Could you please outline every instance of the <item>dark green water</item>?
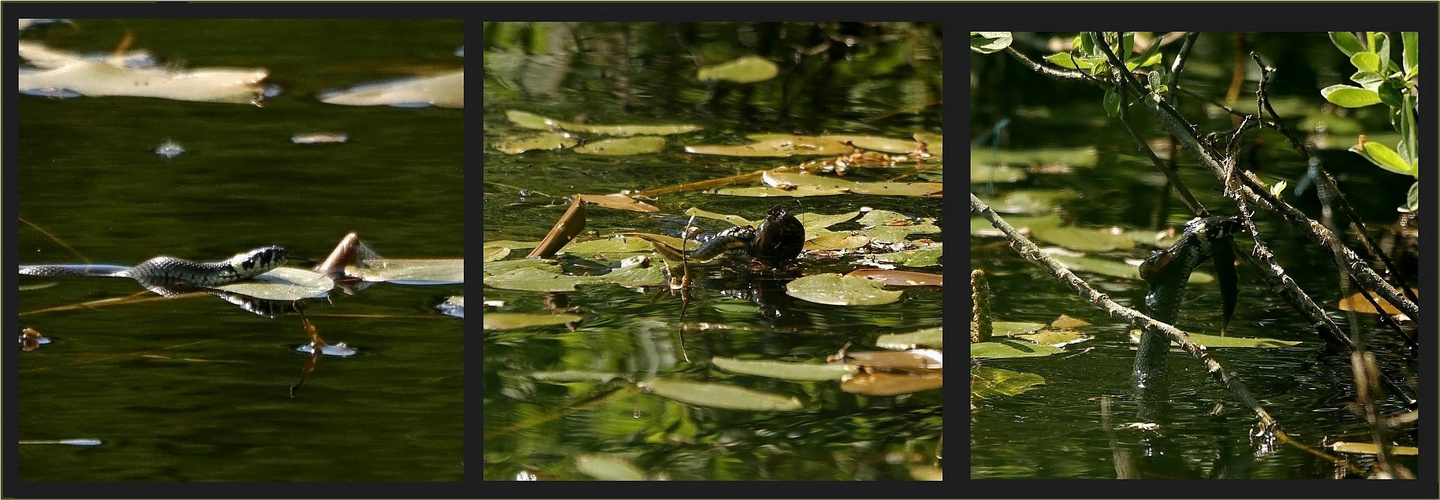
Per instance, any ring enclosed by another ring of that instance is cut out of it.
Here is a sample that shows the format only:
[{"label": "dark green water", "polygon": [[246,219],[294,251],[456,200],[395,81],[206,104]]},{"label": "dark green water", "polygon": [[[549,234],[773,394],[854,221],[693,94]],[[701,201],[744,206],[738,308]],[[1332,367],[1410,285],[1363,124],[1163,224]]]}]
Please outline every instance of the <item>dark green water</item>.
[{"label": "dark green water", "polygon": [[[1047,323],[1063,313],[1095,324],[1084,331],[1096,339],[1067,347],[1068,354],[1043,358],[982,361],[985,366],[1040,374],[1047,384],[1017,396],[975,400],[970,439],[972,478],[1116,478],[1118,456],[1127,454],[1141,478],[1331,478],[1337,474],[1337,465],[1293,446],[1252,440],[1254,418],[1232,393],[1219,385],[1189,355],[1170,354],[1167,404],[1157,432],[1122,427],[1133,423],[1158,421],[1136,417],[1140,402],[1130,380],[1134,356],[1127,330],[1032,263],[1021,258],[999,238],[972,239],[970,266],[988,272],[998,319]],[[996,184],[996,197],[1021,189],[1075,189],[1080,198],[1060,203],[1056,211],[1082,226],[1148,229],[1164,178],[1138,153],[1125,130],[1100,109],[1101,91],[1086,85],[1055,81],[1029,73],[1007,55],[972,56],[979,86],[972,92],[973,130],[977,135],[1003,117],[1011,118],[1006,149],[1093,147],[1099,152],[1098,164],[1068,173],[1035,175],[1022,184]],[[1300,341],[1298,346],[1275,349],[1211,349],[1212,355],[1242,380],[1292,438],[1315,448],[1327,441],[1370,441],[1364,421],[1346,406],[1355,399],[1348,350],[1328,350],[1313,329],[1241,264],[1239,306],[1226,335]],[[1345,63],[1323,35],[1252,35],[1250,46],[1280,70],[1274,96],[1291,103],[1290,109],[1318,111],[1323,103],[1317,89],[1346,79]],[[1385,172],[1343,149],[1355,139],[1332,134],[1330,147],[1317,153],[1367,223],[1393,223],[1411,178]],[[1334,305],[1343,295],[1329,257],[1275,216],[1262,212],[1255,220],[1281,265],[1345,329],[1350,323]],[[1321,210],[1313,187],[1301,197],[1292,191],[1307,167],[1279,135],[1268,131],[1243,161],[1269,179],[1289,180],[1285,198],[1318,220]],[[1230,34],[1205,34],[1181,85],[1222,98],[1229,81]],[[1177,325],[1186,331],[1216,334],[1221,326],[1221,298],[1217,287],[1212,283],[1189,286]],[[1371,316],[1361,316],[1359,325],[1389,373],[1401,378],[1416,371],[1415,355]],[[1186,153],[1179,153],[1183,181],[1212,212],[1234,215],[1235,205],[1220,196],[1218,181]],[[1143,311],[1144,282],[1080,273],[1091,285],[1121,303]],[[1206,119],[1199,103],[1182,100],[1181,112],[1200,118],[1203,131],[1231,129],[1228,117]],[[1352,117],[1369,130],[1391,131],[1382,117],[1355,112]],[[1111,420],[1114,442],[1101,422],[1101,397],[1112,397]],[[1185,207],[1171,196],[1169,223],[1184,224]],[[1415,446],[1414,427],[1391,433],[1395,444]],[[1142,259],[1149,253],[1144,247],[1104,254],[1113,258]],[[1139,118],[1136,127],[1148,138],[1161,136],[1153,121]],[[1393,397],[1381,403],[1381,411],[1390,414],[1405,410]],[[1241,95],[1253,107],[1255,83],[1250,80]],[[1373,460],[1352,454],[1351,463],[1365,470]],[[970,189],[988,201],[985,183],[974,183]],[[1029,45],[1016,45],[1031,57],[1046,53]],[[1281,114],[1293,128],[1305,116]],[[1400,462],[1416,471],[1413,455]]]},{"label": "dark green water", "polygon": [[[540,312],[576,306],[583,319],[573,331],[562,326],[486,332],[484,343],[484,479],[593,479],[576,465],[579,455],[602,456],[628,461],[643,477],[682,480],[842,480],[907,479],[944,466],[935,456],[941,435],[941,390],[903,396],[869,397],[842,392],[835,382],[791,382],[723,372],[708,361],[714,356],[818,362],[846,345],[872,346],[876,336],[942,325],[941,291],[908,289],[898,304],[836,308],[785,297],[783,279],[762,276],[740,279],[732,268],[710,267],[689,302],[658,288],[635,290],[613,285],[582,286],[579,292],[546,294],[485,288],[485,300],[505,302],[485,312]],[[514,156],[485,148],[485,240],[539,240],[565,210],[565,197],[575,193],[606,194],[711,179],[820,158],[742,158],[685,154],[681,144],[740,144],[751,133],[857,133],[899,138],[941,131],[941,29],[935,25],[598,25],[560,27],[486,25],[485,142],[527,132],[507,121],[505,111],[517,109],[566,120],[594,123],[686,123],[704,126],[703,131],[677,136],[659,153],[616,157],[589,156],[567,151],[536,151]],[[686,192],[658,196],[658,215],[589,207],[585,237],[628,231],[674,234],[685,224],[684,210],[693,207],[759,220],[772,203],[785,203],[792,211],[833,214],[868,206],[918,217],[941,217],[942,199],[856,195],[761,199]],[[798,412],[747,411],[693,406],[631,389],[651,378],[724,383],[799,399],[805,406]],[[780,76],[755,84],[707,83],[696,80],[697,67],[755,53],[779,64]],[[564,370],[604,373],[618,377],[608,382],[539,380],[532,374]],[[839,270],[849,264],[802,263],[806,274]],[[858,180],[883,180],[886,173],[856,171]],[[734,290],[767,297],[759,303],[735,297]],[[796,56],[796,49],[815,49],[810,56]]]},{"label": "dark green water", "polygon": [[[293,257],[321,259],[352,230],[381,255],[394,258],[463,257],[463,111],[454,109],[334,106],[317,101],[319,91],[463,67],[454,52],[464,41],[460,20],[363,20],[78,21],[24,34],[57,49],[86,53],[111,51],[129,31],[135,36],[131,49],[148,49],[165,64],[266,68],[283,91],[262,107],[127,97],[56,99],[19,96],[20,130],[19,215],[97,263],[131,265],[160,254],[214,261],[260,245],[283,245]],[[463,477],[463,322],[433,309],[445,297],[463,294],[463,286],[418,287],[378,284],[351,296],[335,290],[329,299],[309,300],[307,316],[325,339],[361,349],[354,358],[324,358],[293,399],[289,392],[309,357],[292,349],[308,340],[297,315],[268,320],[207,296],[100,307],[51,312],[34,311],[144,292],[131,280],[25,278],[20,285],[55,284],[19,294],[20,324],[53,338],[53,343],[20,354],[19,440],[99,439],[100,446],[21,445],[19,469],[22,480],[449,481]],[[80,259],[35,228],[21,224],[18,241],[21,264],[75,262]],[[293,145],[292,134],[341,131],[350,137],[344,144]],[[187,152],[170,160],[153,153],[167,138],[183,145]]]}]

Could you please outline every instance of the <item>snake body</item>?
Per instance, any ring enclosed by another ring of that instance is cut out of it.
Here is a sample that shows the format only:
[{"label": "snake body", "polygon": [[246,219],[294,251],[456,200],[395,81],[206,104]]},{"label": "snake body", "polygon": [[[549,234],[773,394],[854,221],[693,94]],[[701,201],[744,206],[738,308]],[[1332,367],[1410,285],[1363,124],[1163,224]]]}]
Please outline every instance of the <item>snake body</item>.
[{"label": "snake body", "polygon": [[804,226],[781,205],[775,205],[767,212],[767,216],[760,224],[758,228],[747,226],[737,226],[722,231],[705,242],[689,255],[700,260],[708,260],[727,252],[740,251],[774,268],[778,268],[799,255],[804,245]]},{"label": "snake body", "polygon": [[[1152,319],[1172,325],[1176,319],[1186,285],[1192,272],[1207,259],[1214,261],[1221,290],[1224,310],[1222,332],[1233,314],[1237,292],[1232,244],[1233,234],[1242,227],[1235,218],[1227,217],[1195,218],[1188,223],[1179,239],[1167,249],[1154,251],[1139,267],[1140,275],[1150,287],[1145,299],[1147,313]],[[1163,374],[1170,341],[1164,334],[1147,331],[1142,334],[1133,371],[1142,387],[1147,379]]]},{"label": "snake body", "polygon": [[177,257],[159,256],[148,260],[133,267],[98,265],[40,265],[20,266],[18,274],[33,276],[75,276],[131,278],[148,287],[216,287],[250,278],[270,271],[284,264],[287,258],[285,249],[277,246],[268,246],[241,253],[223,261],[211,262],[197,262]]}]

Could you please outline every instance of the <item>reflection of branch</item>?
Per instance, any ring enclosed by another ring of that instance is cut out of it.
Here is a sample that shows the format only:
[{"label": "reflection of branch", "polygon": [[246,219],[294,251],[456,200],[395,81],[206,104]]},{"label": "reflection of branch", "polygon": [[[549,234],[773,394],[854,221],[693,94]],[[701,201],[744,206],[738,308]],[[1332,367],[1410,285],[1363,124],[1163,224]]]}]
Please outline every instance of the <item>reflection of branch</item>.
[{"label": "reflection of branch", "polygon": [[1268,431],[1276,428],[1278,424],[1251,394],[1238,377],[1224,369],[1204,348],[1194,343],[1186,333],[1172,326],[1155,320],[1135,310],[1116,303],[1105,294],[1097,291],[1042,251],[971,193],[971,212],[982,215],[995,227],[1002,231],[1021,255],[1037,263],[1093,304],[1107,312],[1110,316],[1120,318],[1148,332],[1163,334],[1179,344],[1190,355],[1200,361],[1207,371],[1214,376],[1254,412],[1263,428]]}]

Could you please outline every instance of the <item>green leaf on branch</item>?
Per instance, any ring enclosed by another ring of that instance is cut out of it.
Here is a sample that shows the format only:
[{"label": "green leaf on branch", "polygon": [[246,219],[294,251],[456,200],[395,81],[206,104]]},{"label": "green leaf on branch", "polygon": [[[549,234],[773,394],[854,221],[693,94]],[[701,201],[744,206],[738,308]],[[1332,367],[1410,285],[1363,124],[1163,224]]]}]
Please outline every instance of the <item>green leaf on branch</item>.
[{"label": "green leaf on branch", "polygon": [[1418,32],[1402,32],[1403,55],[1402,53],[1404,78],[1408,80],[1418,72],[1418,51],[1419,47]]},{"label": "green leaf on branch", "polygon": [[1407,205],[1399,209],[1404,212],[1412,212],[1417,211],[1419,202],[1418,181],[1409,188],[1407,196]]},{"label": "green leaf on branch", "polygon": [[1352,32],[1330,32],[1329,35],[1332,43],[1348,57],[1361,52],[1366,52],[1366,48]]},{"label": "green leaf on branch", "polygon": [[1352,55],[1350,59],[1351,63],[1359,70],[1365,72],[1379,73],[1382,68],[1382,63],[1379,55],[1369,52],[1363,52]]},{"label": "green leaf on branch", "polygon": [[1374,91],[1378,91],[1380,84],[1384,82],[1385,78],[1381,75],[1377,73],[1362,70],[1355,73],[1349,78],[1363,88]]},{"label": "green leaf on branch", "polygon": [[1376,90],[1379,97],[1382,103],[1393,108],[1399,108],[1404,105],[1403,99],[1403,95],[1396,85],[1393,80],[1386,80],[1381,82]]},{"label": "green leaf on branch", "polygon": [[1358,108],[1380,103],[1380,99],[1377,92],[1362,88],[1345,85],[1333,85],[1321,90],[1322,96],[1328,101],[1336,105],[1347,108]]},{"label": "green leaf on branch", "polygon": [[1365,141],[1349,149],[1360,154],[1368,160],[1384,169],[1400,174],[1418,177],[1418,170],[1412,165],[1407,163],[1396,151],[1381,143],[1373,141]]},{"label": "green leaf on branch", "polygon": [[1105,110],[1108,116],[1113,118],[1118,116],[1120,109],[1120,101],[1118,93],[1112,90],[1107,90],[1102,103]]},{"label": "green leaf on branch", "polygon": [[1390,40],[1387,33],[1382,32],[1371,32],[1369,35],[1371,39],[1371,45],[1372,51],[1376,54],[1379,61],[1379,72],[1389,73],[1388,67],[1394,64],[1390,61]]},{"label": "green leaf on branch", "polygon": [[1011,32],[971,32],[971,45],[972,51],[984,54],[989,54],[1003,50],[1011,45],[1013,38]]}]

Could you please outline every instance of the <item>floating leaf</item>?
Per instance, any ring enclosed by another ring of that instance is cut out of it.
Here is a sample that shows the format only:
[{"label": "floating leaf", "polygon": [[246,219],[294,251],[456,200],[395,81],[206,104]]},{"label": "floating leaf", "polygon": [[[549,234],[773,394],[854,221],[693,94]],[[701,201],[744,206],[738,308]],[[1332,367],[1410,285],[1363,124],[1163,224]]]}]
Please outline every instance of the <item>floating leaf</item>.
[{"label": "floating leaf", "polygon": [[693,125],[679,124],[647,125],[608,125],[586,124],[556,120],[535,114],[517,110],[510,110],[506,112],[507,119],[521,127],[542,130],[552,130],[556,129],[613,136],[654,135],[669,135],[693,132],[703,127]]},{"label": "floating leaf", "polygon": [[628,238],[621,235],[609,238],[579,242],[573,241],[562,249],[561,253],[576,254],[634,253],[652,250],[654,246],[649,242],[640,238]]},{"label": "floating leaf", "polygon": [[684,212],[685,215],[725,221],[737,226],[754,226],[756,223],[737,215],[725,214],[721,214],[700,209],[696,207],[692,207]]},{"label": "floating leaf", "polygon": [[887,263],[909,267],[926,267],[939,265],[943,254],[943,243],[928,243],[913,249],[890,253],[872,254],[865,256],[865,262],[870,263]]},{"label": "floating leaf", "polygon": [[1010,150],[970,149],[972,169],[976,166],[1058,166],[1085,167],[1094,166],[1098,161],[1098,151],[1093,147],[1081,148],[1047,148],[1023,150]]},{"label": "floating leaf", "polygon": [[321,102],[338,105],[365,106],[385,105],[400,107],[423,107],[432,105],[447,108],[464,108],[464,69],[457,71],[433,76],[409,78],[384,82],[365,84],[344,90],[322,93],[319,97]]},{"label": "floating leaf", "polygon": [[217,289],[265,300],[297,300],[325,296],[334,286],[334,281],[326,275],[304,269],[281,267],[255,277],[251,280],[233,283],[216,287]]},{"label": "floating leaf", "polygon": [[376,259],[363,261],[359,266],[347,266],[346,275],[360,277],[366,281],[377,282],[389,282],[398,284],[429,285],[464,283],[464,259]]},{"label": "floating leaf", "polygon": [[918,141],[923,141],[926,145],[929,152],[934,156],[943,156],[943,136],[939,134],[923,133],[915,133],[913,137]]},{"label": "floating leaf", "polygon": [[550,268],[551,272],[558,272],[558,264],[554,261],[538,259],[519,259],[515,260],[489,262],[483,263],[483,273],[487,276],[503,274],[519,268]]},{"label": "floating leaf", "polygon": [[147,97],[186,101],[237,103],[256,103],[261,99],[264,89],[263,82],[268,75],[265,69],[201,69],[170,71],[158,68],[132,68],[112,65],[105,62],[81,60],[51,69],[19,73],[18,80],[20,92],[53,97],[78,96],[124,96]]},{"label": "floating leaf", "polygon": [[806,213],[797,214],[796,217],[806,229],[807,234],[821,232],[824,228],[853,220],[862,213],[858,211],[830,215]]},{"label": "floating leaf", "polygon": [[940,389],[943,385],[943,375],[939,373],[902,373],[880,372],[860,372],[845,379],[841,384],[841,389],[846,392],[870,396],[891,396],[916,393],[927,390]]},{"label": "floating leaf", "polygon": [[853,148],[836,141],[819,137],[797,136],[783,136],[741,145],[697,145],[684,147],[687,153],[745,157],[788,157],[800,155],[837,156],[851,153]]},{"label": "floating leaf", "polygon": [[[1302,344],[1298,341],[1288,341],[1266,338],[1253,338],[1211,335],[1196,333],[1187,333],[1191,341],[1206,348],[1278,348],[1289,347]],[[1142,334],[1142,330],[1134,329],[1130,331],[1130,340],[1134,343],[1139,343]],[[1171,346],[1178,349],[1178,345],[1172,341]]]},{"label": "floating leaf", "polygon": [[1013,336],[1041,345],[1059,347],[1090,340],[1093,338],[1083,334],[1078,331],[1071,329],[1065,329],[1047,328],[1032,334],[1018,335]]},{"label": "floating leaf", "polygon": [[525,242],[510,240],[495,240],[493,241],[488,241],[483,243],[483,246],[488,247],[501,247],[513,249],[519,249],[532,248],[538,245],[538,242]]},{"label": "floating leaf", "polygon": [[1022,342],[1010,340],[1001,340],[971,343],[971,358],[978,359],[999,359],[1023,357],[1041,357],[1061,353],[1063,349],[1047,345],[1039,345],[1027,342]]},{"label": "floating leaf", "polygon": [[534,135],[518,137],[508,137],[491,144],[493,148],[508,154],[520,154],[528,151],[539,150],[556,150],[574,147],[579,142],[577,138],[568,132],[558,131],[551,131]]},{"label": "floating leaf", "polygon": [[643,472],[627,459],[614,455],[586,454],[575,457],[575,467],[578,472],[602,481],[637,481],[646,480]]},{"label": "floating leaf", "polygon": [[487,312],[482,315],[484,330],[510,330],[523,328],[562,325],[581,321],[582,316],[574,314],[527,313],[513,313]]},{"label": "floating leaf", "polygon": [[729,409],[761,411],[795,411],[804,407],[797,398],[761,392],[730,385],[676,380],[654,379],[639,385],[657,395],[684,403],[699,406]]},{"label": "floating leaf", "polygon": [[1046,383],[1045,379],[1039,375],[1033,373],[1021,372],[990,367],[981,367],[972,373],[970,394],[975,398],[984,399],[999,396],[1014,396]]},{"label": "floating leaf", "polygon": [[836,273],[827,273],[796,278],[785,286],[788,295],[808,301],[822,304],[848,306],[861,305],[877,305],[893,303],[900,299],[902,292],[884,290],[882,282],[860,277],[846,277]]},{"label": "floating leaf", "polygon": [[1029,176],[1024,170],[1014,167],[990,165],[976,163],[972,163],[970,169],[970,181],[972,184],[995,183],[1013,183],[1023,181]]},{"label": "floating leaf", "polygon": [[876,341],[876,346],[887,349],[901,350],[912,349],[919,347],[943,348],[943,327],[935,327],[902,334],[889,334],[881,335]]},{"label": "floating leaf", "polygon": [[751,55],[716,65],[708,66],[700,68],[697,73],[697,80],[722,80],[740,83],[754,83],[768,80],[774,78],[778,73],[778,65],[760,56]]},{"label": "floating leaf", "polygon": [[660,211],[657,207],[641,202],[623,194],[598,195],[580,194],[579,197],[584,201],[588,203],[593,203],[602,207],[624,210],[646,213],[651,213]]},{"label": "floating leaf", "polygon": [[821,175],[770,170],[764,173],[763,177],[767,187],[727,188],[716,190],[717,194],[737,196],[764,197],[779,196],[794,197],[836,195],[849,193],[875,195],[938,197],[943,191],[943,183],[911,182],[858,182]]},{"label": "floating leaf", "polygon": [[530,377],[536,380],[563,382],[594,382],[605,383],[621,377],[621,375],[615,373],[575,370],[562,370],[564,371],[542,372],[535,372],[530,374]]},{"label": "floating leaf", "polygon": [[[1369,314],[1376,314],[1377,312],[1372,304],[1364,298],[1362,294],[1358,292],[1340,300],[1338,306],[1340,310]],[[1392,315],[1400,314],[1400,311],[1384,298],[1372,293],[1371,295],[1381,307],[1385,314]],[[1414,290],[1418,298],[1419,290]]]},{"label": "floating leaf", "polygon": [[857,276],[883,280],[886,286],[943,286],[943,276],[938,274],[896,270],[876,269],[860,269],[846,274],[846,276]]},{"label": "floating leaf", "polygon": [[1031,234],[1033,238],[1070,249],[1085,252],[1102,252],[1120,249],[1130,249],[1135,247],[1135,240],[1120,231],[1112,229],[1091,229],[1068,226],[1063,227],[1043,226],[1039,226],[1031,228]]},{"label": "floating leaf", "polygon": [[883,370],[930,371],[943,369],[943,351],[931,349],[911,349],[899,352],[893,351],[856,351],[844,352],[844,361],[866,367]]},{"label": "floating leaf", "polygon": [[623,286],[652,286],[662,284],[664,280],[663,273],[656,267],[635,267],[617,270],[602,275],[590,276],[571,276],[558,274],[559,267],[551,265],[548,269],[533,267],[520,267],[506,272],[487,275],[484,280],[484,284],[494,288],[525,291],[550,292],[574,291],[579,284],[615,284]]},{"label": "floating leaf", "polygon": [[861,235],[848,235],[844,236],[834,235],[829,235],[808,239],[803,246],[804,251],[819,250],[844,250],[864,247],[872,242],[868,237]]},{"label": "floating leaf", "polygon": [[766,360],[755,360],[715,357],[711,361],[714,366],[723,370],[735,373],[787,380],[804,381],[841,380],[847,375],[855,373],[858,369],[855,365],[839,363],[801,363]]},{"label": "floating leaf", "polygon": [[666,141],[663,137],[649,136],[632,137],[602,140],[587,143],[574,149],[575,152],[582,154],[620,156],[645,154],[658,152],[665,146]]},{"label": "floating leaf", "polygon": [[920,146],[919,142],[911,139],[900,139],[866,135],[825,135],[818,137],[819,139],[830,140],[842,143],[848,142],[854,147],[863,149],[888,153],[902,154],[914,151]]},{"label": "floating leaf", "polygon": [[489,262],[501,260],[508,256],[511,252],[511,249],[503,246],[483,246],[483,262]]}]

